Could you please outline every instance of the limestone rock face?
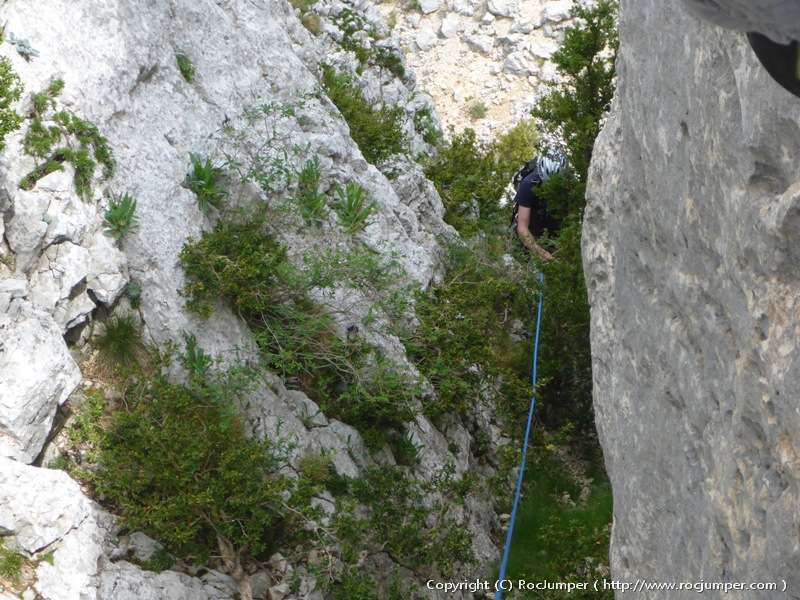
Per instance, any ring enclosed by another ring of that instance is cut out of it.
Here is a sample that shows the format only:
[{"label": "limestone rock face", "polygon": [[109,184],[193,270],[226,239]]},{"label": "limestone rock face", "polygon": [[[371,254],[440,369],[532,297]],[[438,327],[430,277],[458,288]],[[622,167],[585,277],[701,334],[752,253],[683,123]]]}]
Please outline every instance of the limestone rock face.
[{"label": "limestone rock face", "polygon": [[[584,223],[584,258],[592,311],[592,341],[596,420],[614,492],[612,571],[614,579],[672,581],[787,581],[788,592],[705,592],[707,598],[770,599],[800,597],[800,549],[796,540],[800,519],[800,414],[796,408],[800,388],[800,272],[797,242],[800,231],[800,125],[800,104],[762,69],[742,34],[705,23],[689,15],[679,3],[656,0],[624,0],[621,5],[619,76],[616,103],[596,146]],[[670,592],[670,599],[695,598],[696,592]],[[760,3],[719,1],[712,4],[743,7]],[[653,46],[654,30],[658,31],[658,47]]]},{"label": "limestone rock face", "polygon": [[786,42],[792,39],[800,39],[800,4],[792,0],[683,0],[684,4],[696,15],[722,26],[743,31],[755,31],[766,35],[779,42]]},{"label": "limestone rock face", "polygon": [[[113,525],[66,474],[28,466],[38,456],[53,425],[56,410],[82,380],[63,336],[80,351],[91,349],[93,319],[132,308],[148,343],[163,347],[192,333],[203,350],[229,364],[255,358],[256,344],[244,322],[220,302],[210,319],[202,320],[186,309],[180,249],[213,227],[218,214],[205,214],[185,182],[192,152],[223,166],[231,206],[278,209],[295,201],[296,181],[281,180],[281,174],[296,174],[307,160],[318,159],[322,176],[320,192],[332,194],[334,184],[357,183],[377,205],[363,232],[346,235],[334,209],[319,228],[305,227],[297,211],[285,210],[287,227],[274,227],[287,247],[290,260],[303,261],[304,255],[357,242],[402,266],[404,284],[424,289],[440,274],[444,243],[455,231],[443,222],[443,203],[417,163],[395,155],[381,164],[369,164],[338,109],[320,89],[320,64],[330,64],[350,76],[374,106],[398,106],[410,157],[431,149],[414,120],[438,127],[438,118],[404,66],[403,54],[374,5],[366,0],[321,0],[313,7],[322,22],[301,19],[289,2],[182,0],[168,2],[121,0],[110,6],[102,0],[1,0],[7,40],[26,38],[39,54],[26,61],[8,41],[0,45],[26,88],[17,110],[28,117],[32,111],[31,96],[59,78],[65,83],[56,103],[96,126],[115,155],[116,171],[110,180],[93,179],[91,199],[77,196],[69,164],[21,190],[19,182],[36,166],[21,142],[30,120],[8,139],[0,158],[0,455],[18,460],[7,468],[0,463],[0,535],[36,561],[42,551],[55,550],[53,566],[44,560],[36,568],[35,592],[47,600],[212,599],[233,597],[223,578],[191,577],[192,572],[152,574],[130,564],[107,542]],[[241,401],[253,433],[263,436],[285,435],[297,443],[297,453],[329,451],[339,473],[355,477],[373,461],[356,430],[323,414],[310,399],[265,375],[266,385]],[[435,469],[454,462],[460,474],[476,466],[466,430],[454,426],[449,434],[460,442],[456,457],[449,438],[425,421],[414,433],[426,447],[424,479],[435,476]],[[491,497],[474,500],[461,516],[475,532],[475,553],[486,566],[498,556],[492,535],[496,520]],[[340,288],[312,291],[325,299],[343,330],[366,316],[371,299]],[[107,235],[105,222],[109,198],[128,192],[137,202],[137,226],[119,242]],[[362,28],[347,39],[392,55],[393,68],[361,67],[354,51],[341,46],[348,17]],[[404,368],[410,367],[398,337],[365,331],[363,337]],[[196,75],[188,82],[177,67],[176,52],[191,59]],[[425,24],[421,29],[422,43],[445,44],[432,28]],[[388,448],[374,458],[390,465],[394,460]],[[257,179],[238,172],[254,165],[259,168]],[[449,21],[460,34],[462,23],[453,15]]]},{"label": "limestone rock face", "polygon": [[0,315],[0,455],[30,463],[36,458],[43,446],[51,427],[51,422],[58,406],[64,402],[80,382],[81,376],[78,368],[68,351],[60,330],[50,315],[35,309],[24,303],[14,302],[8,312]]}]

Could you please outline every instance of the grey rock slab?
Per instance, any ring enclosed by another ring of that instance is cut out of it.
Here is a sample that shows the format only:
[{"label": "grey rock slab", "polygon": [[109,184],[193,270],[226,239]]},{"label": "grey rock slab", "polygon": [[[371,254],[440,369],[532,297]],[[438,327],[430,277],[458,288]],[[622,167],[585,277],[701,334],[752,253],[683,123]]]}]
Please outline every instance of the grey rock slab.
[{"label": "grey rock slab", "polygon": [[[621,4],[617,98],[595,147],[584,218],[583,257],[590,300],[595,419],[614,493],[614,522],[611,544],[611,571],[614,579],[786,582],[788,591],[705,592],[711,599],[770,600],[794,597],[800,587],[800,552],[796,534],[800,521],[800,412],[800,348],[798,344],[800,280],[796,250],[800,227],[800,191],[796,157],[800,155],[800,104],[762,69],[743,36],[692,17],[676,3],[657,0],[628,0]],[[738,8],[743,16],[770,2],[714,2],[714,6]],[[697,593],[675,591],[669,598],[687,600]]]},{"label": "grey rock slab", "polygon": [[0,316],[0,456],[5,456],[26,462],[32,462],[40,452],[50,430],[57,407],[65,401],[81,381],[81,374],[63,339],[61,330],[50,315],[23,302],[14,302],[9,312]]},{"label": "grey rock slab", "polygon": [[448,13],[443,19],[440,26],[440,31],[443,37],[448,38],[453,38],[458,35],[462,27],[461,20],[456,13]]},{"label": "grey rock slab", "polygon": [[511,17],[518,11],[516,0],[488,0],[487,5],[487,11],[493,15],[499,17]]},{"label": "grey rock slab", "polygon": [[440,9],[441,5],[441,0],[419,0],[420,11],[424,14],[430,14],[435,12]]},{"label": "grey rock slab", "polygon": [[755,31],[764,34],[776,41],[783,43],[800,38],[800,4],[792,0],[716,0],[712,2],[705,0],[682,0],[683,3],[694,15],[721,26],[746,32]]}]

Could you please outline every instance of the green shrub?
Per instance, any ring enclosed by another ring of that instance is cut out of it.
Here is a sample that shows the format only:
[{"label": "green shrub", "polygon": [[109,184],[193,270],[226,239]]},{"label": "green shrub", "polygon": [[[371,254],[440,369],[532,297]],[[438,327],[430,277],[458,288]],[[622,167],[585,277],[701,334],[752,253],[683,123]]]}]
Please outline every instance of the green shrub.
[{"label": "green shrub", "polygon": [[337,201],[334,206],[341,224],[348,233],[355,233],[364,229],[370,217],[377,209],[377,204],[372,200],[368,199],[366,192],[358,183],[348,182],[345,187],[337,186],[335,190]]},{"label": "green shrub", "polygon": [[185,351],[180,358],[182,366],[193,376],[202,378],[208,375],[209,371],[213,364],[213,358],[205,352],[197,343],[196,337],[192,334],[184,334]]},{"label": "green shrub", "polygon": [[[48,113],[55,107],[57,97],[63,88],[63,80],[54,80],[46,90],[33,96],[34,113],[23,140],[23,149],[29,155],[37,159],[37,166],[21,180],[20,187],[27,190],[33,188],[38,180],[46,175],[63,168],[63,163],[69,162],[75,171],[73,179],[76,191],[83,199],[92,195],[92,185],[98,164],[102,167],[102,180],[109,180],[114,173],[115,164],[108,142],[95,125],[82,119],[74,114],[64,110],[56,112],[48,118]],[[53,124],[45,125],[48,120]]]},{"label": "green shrub", "polygon": [[575,1],[570,15],[577,20],[576,24],[566,29],[563,43],[551,59],[562,78],[561,82],[549,84],[552,89],[538,102],[533,114],[547,130],[561,137],[566,143],[571,164],[584,182],[588,170],[595,139],[600,129],[600,122],[609,107],[614,95],[615,62],[618,45],[617,20],[618,4],[617,0],[600,0],[594,7],[586,7]]},{"label": "green shrub", "polygon": [[529,341],[519,341],[510,325],[516,319],[529,324],[537,300],[538,286],[533,269],[523,270],[518,266],[511,269],[501,261],[499,254],[487,245],[475,244],[471,248],[452,246],[446,272],[442,282],[416,297],[416,311],[420,324],[405,340],[407,353],[420,371],[434,386],[437,396],[427,400],[424,409],[427,415],[435,419],[450,413],[465,413],[475,405],[486,402],[486,388],[494,388],[497,395],[496,409],[515,436],[520,434],[518,424],[525,415],[531,393],[529,379]]},{"label": "green shrub", "polygon": [[64,81],[60,79],[53,80],[46,90],[33,95],[33,105],[36,115],[41,116],[46,112],[48,108],[55,108],[55,103],[56,99],[63,89],[64,85]]},{"label": "green shrub", "polygon": [[570,421],[578,426],[577,439],[593,439],[592,378],[589,332],[590,316],[581,255],[581,233],[586,181],[594,143],[602,117],[608,108],[614,93],[614,60],[618,43],[616,27],[617,2],[604,0],[589,8],[575,4],[572,11],[577,23],[566,30],[563,44],[552,58],[562,78],[540,102],[533,114],[548,131],[562,135],[573,170],[565,176],[553,178],[541,190],[541,195],[566,223],[553,243],[558,249],[555,260],[545,265],[547,308],[544,312],[540,361],[542,415],[551,426],[558,427]]},{"label": "green shrub", "polygon": [[196,194],[199,207],[204,214],[208,214],[213,209],[220,210],[228,194],[222,183],[222,172],[221,168],[213,164],[210,158],[204,159],[196,153],[190,153],[191,168],[185,179],[184,185],[190,190]]},{"label": "green shrub", "polygon": [[375,52],[375,62],[378,66],[387,70],[400,79],[404,78],[406,73],[404,68],[402,55],[393,49],[382,46],[377,46]]},{"label": "green shrub", "polygon": [[13,110],[11,106],[15,101],[19,100],[22,94],[23,88],[22,84],[19,78],[13,70],[10,59],[4,57],[0,57],[0,152],[5,148],[5,139],[7,135],[17,130],[22,122],[22,117]]},{"label": "green shrub", "polygon": [[[342,551],[344,562],[353,562],[362,548],[376,547],[398,563],[413,568],[421,567],[445,577],[452,575],[457,565],[470,564],[473,560],[470,531],[452,517],[448,509],[456,502],[459,488],[448,469],[430,484],[411,478],[402,467],[374,467],[367,470],[362,478],[351,481],[351,491],[354,499],[368,508],[366,517],[357,515],[354,504],[341,501],[334,526],[342,545]],[[443,495],[427,506],[424,499],[435,491]]]},{"label": "green shrub", "polygon": [[434,146],[438,146],[443,139],[443,132],[436,125],[430,107],[425,107],[416,111],[413,120],[415,129],[422,137],[425,142]]},{"label": "green shrub", "polygon": [[106,227],[106,232],[119,241],[128,234],[136,229],[138,225],[138,220],[135,213],[136,209],[136,200],[126,192],[120,195],[112,196],[109,206],[104,215]]},{"label": "green shrub", "polygon": [[117,508],[126,527],[141,530],[166,544],[168,549],[183,557],[202,563],[213,554],[221,553],[230,572],[235,576],[235,566],[269,555],[287,532],[289,502],[281,496],[291,490],[290,481],[279,472],[284,463],[279,446],[247,437],[233,400],[242,389],[240,384],[225,377],[207,380],[193,378],[187,386],[172,384],[158,377],[150,381],[144,381],[126,390],[122,410],[114,414],[101,450],[95,484],[97,491]]},{"label": "green shrub", "polygon": [[351,135],[367,161],[373,164],[379,164],[392,155],[404,152],[406,148],[406,141],[402,126],[403,111],[401,107],[383,107],[377,110],[368,103],[352,78],[346,75],[337,74],[333,67],[323,65],[322,72],[323,76],[322,80],[323,88],[331,100],[337,107],[349,126]]},{"label": "green shrub", "polygon": [[176,53],[175,58],[179,71],[184,79],[188,83],[193,83],[196,75],[195,68],[190,58],[186,54],[180,53]]},{"label": "green shrub", "polygon": [[471,120],[476,121],[485,118],[488,113],[488,109],[485,103],[479,100],[475,100],[469,105],[468,110],[468,114]]},{"label": "green shrub", "polygon": [[302,169],[298,174],[298,188],[296,198],[299,205],[301,215],[306,223],[318,223],[325,217],[326,211],[326,199],[324,194],[320,193],[319,188],[321,177],[320,163],[318,157],[314,157],[313,159],[306,161]]},{"label": "green shrub", "polygon": [[156,549],[149,559],[141,563],[141,567],[145,570],[152,571],[158,573],[171,569],[175,563],[175,559],[168,551],[163,548]]},{"label": "green shrub", "polygon": [[320,305],[310,300],[308,294],[311,287],[324,283],[330,273],[321,263],[308,273],[296,268],[288,262],[285,248],[266,231],[263,218],[244,217],[241,221],[220,221],[212,232],[205,233],[199,240],[187,242],[179,257],[189,280],[183,292],[188,298],[187,306],[201,316],[209,317],[216,301],[222,298],[245,320],[253,331],[261,349],[265,366],[283,377],[289,386],[300,388],[319,404],[326,413],[357,427],[374,446],[389,442],[413,415],[411,407],[417,390],[371,347],[357,339],[340,339],[333,320]]},{"label": "green shrub", "polygon": [[0,577],[17,583],[22,573],[22,569],[26,562],[24,556],[18,553],[3,547],[2,543],[0,543]]},{"label": "green shrub", "polygon": [[451,142],[440,149],[437,155],[428,162],[425,169],[427,177],[434,183],[445,205],[447,222],[457,228],[463,235],[470,236],[479,230],[494,230],[509,224],[511,209],[500,202],[513,175],[522,165],[533,157],[538,137],[531,121],[523,121],[503,135],[494,143],[480,143],[472,129],[466,129],[461,133],[453,136]]}]

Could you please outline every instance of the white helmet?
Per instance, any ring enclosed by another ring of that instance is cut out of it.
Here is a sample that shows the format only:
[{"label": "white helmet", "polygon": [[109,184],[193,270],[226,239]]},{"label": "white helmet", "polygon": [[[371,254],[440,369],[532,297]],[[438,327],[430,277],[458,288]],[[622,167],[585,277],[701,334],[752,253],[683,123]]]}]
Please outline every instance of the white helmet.
[{"label": "white helmet", "polygon": [[567,161],[565,155],[558,153],[553,154],[547,154],[541,155],[536,158],[536,167],[540,180],[543,182],[547,181],[552,175],[561,171],[567,166]]}]

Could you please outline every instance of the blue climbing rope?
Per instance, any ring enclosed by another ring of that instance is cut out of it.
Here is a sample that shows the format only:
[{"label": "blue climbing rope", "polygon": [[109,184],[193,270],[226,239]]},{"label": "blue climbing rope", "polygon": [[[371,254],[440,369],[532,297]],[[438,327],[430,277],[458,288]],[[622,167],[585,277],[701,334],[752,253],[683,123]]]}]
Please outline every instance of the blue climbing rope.
[{"label": "blue climbing rope", "polygon": [[[536,320],[536,327],[533,346],[531,377],[531,382],[534,393],[531,399],[524,439],[521,458],[512,509],[498,579],[499,583],[505,580],[516,518],[521,495],[528,446],[536,405],[535,391],[537,379],[537,370],[539,343],[544,295],[543,289],[544,281],[544,275],[540,272],[539,279],[542,288],[539,297]],[[494,600],[502,600],[504,591],[498,584]]]}]

